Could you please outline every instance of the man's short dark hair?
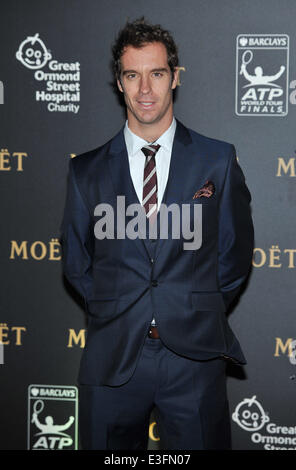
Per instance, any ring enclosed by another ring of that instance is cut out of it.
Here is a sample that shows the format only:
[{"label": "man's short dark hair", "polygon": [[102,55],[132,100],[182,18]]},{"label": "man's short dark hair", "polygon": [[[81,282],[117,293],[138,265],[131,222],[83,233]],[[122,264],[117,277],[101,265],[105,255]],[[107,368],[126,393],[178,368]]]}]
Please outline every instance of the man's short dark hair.
[{"label": "man's short dark hair", "polygon": [[121,68],[121,57],[124,52],[124,49],[128,46],[132,46],[136,48],[140,48],[149,43],[158,42],[162,43],[166,47],[169,66],[173,77],[175,70],[179,63],[177,47],[169,31],[165,30],[159,25],[152,25],[145,21],[144,17],[143,17],[130,23],[128,21],[124,28],[119,33],[112,48],[113,58],[113,71],[116,79],[120,80]]}]

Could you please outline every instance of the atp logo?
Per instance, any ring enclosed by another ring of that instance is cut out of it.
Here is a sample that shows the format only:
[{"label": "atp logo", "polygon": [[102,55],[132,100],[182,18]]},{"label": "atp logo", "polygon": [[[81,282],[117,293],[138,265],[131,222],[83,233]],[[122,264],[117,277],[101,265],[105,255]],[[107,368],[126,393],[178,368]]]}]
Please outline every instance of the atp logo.
[{"label": "atp logo", "polygon": [[25,66],[30,69],[39,69],[45,66],[46,64],[52,57],[51,53],[47,49],[43,41],[39,37],[39,33],[37,33],[33,36],[29,36],[21,43],[17,52],[16,53],[16,58]]},{"label": "atp logo", "polygon": [[78,447],[78,391],[76,387],[72,386],[36,385],[30,385],[28,392],[28,450],[76,450]]},{"label": "atp logo", "polygon": [[242,116],[285,116],[288,112],[288,83],[289,61],[289,37],[284,34],[259,35],[249,34],[237,36],[236,69],[236,114]]}]

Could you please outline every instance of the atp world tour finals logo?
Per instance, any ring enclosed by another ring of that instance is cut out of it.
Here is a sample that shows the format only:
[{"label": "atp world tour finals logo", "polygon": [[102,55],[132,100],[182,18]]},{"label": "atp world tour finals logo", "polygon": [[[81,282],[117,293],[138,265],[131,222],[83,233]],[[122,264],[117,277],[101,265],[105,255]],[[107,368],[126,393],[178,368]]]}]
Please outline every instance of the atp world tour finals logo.
[{"label": "atp world tour finals logo", "polygon": [[28,450],[77,450],[78,446],[78,389],[74,386],[36,385],[30,385],[28,392]]},{"label": "atp world tour finals logo", "polygon": [[236,55],[236,114],[242,116],[285,116],[288,112],[288,83],[289,61],[289,37],[285,34],[256,35],[251,34],[237,36]]}]

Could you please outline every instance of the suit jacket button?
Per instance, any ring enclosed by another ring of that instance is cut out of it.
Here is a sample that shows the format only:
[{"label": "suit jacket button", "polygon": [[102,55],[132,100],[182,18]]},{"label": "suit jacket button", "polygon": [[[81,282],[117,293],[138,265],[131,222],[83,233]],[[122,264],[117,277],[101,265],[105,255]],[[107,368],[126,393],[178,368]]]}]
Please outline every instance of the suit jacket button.
[{"label": "suit jacket button", "polygon": [[158,283],[158,281],[156,280],[152,280],[152,283],[151,283],[153,287],[157,287]]}]

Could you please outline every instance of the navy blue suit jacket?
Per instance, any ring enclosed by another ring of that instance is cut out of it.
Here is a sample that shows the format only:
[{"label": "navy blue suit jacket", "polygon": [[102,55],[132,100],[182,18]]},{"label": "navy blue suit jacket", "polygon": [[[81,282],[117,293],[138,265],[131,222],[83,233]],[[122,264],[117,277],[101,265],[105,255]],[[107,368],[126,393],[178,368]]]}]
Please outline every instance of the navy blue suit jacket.
[{"label": "navy blue suit jacket", "polygon": [[[171,349],[177,353],[193,359],[204,360],[224,355],[241,364],[246,362],[237,339],[229,326],[225,312],[246,278],[251,264],[253,245],[253,228],[250,210],[250,195],[242,172],[238,164],[233,145],[205,137],[185,127],[177,120],[168,180],[163,200],[165,204],[202,204],[202,246],[197,250],[186,251],[181,247],[185,239],[161,239],[156,242],[154,260],[152,264],[147,243],[141,238],[109,239],[98,240],[94,234],[94,225],[98,219],[94,214],[94,208],[100,203],[108,203],[116,209],[116,198],[120,195],[125,196],[126,205],[139,202],[130,175],[128,157],[122,130],[111,140],[99,148],[71,159],[69,173],[67,198],[61,230],[64,270],[66,277],[84,299],[88,318],[88,333],[79,371],[79,382],[89,384],[121,385],[128,380],[135,369],[152,317],[155,316],[162,341]],[[195,193],[208,180],[214,183],[215,191],[212,196],[193,199]]]}]

